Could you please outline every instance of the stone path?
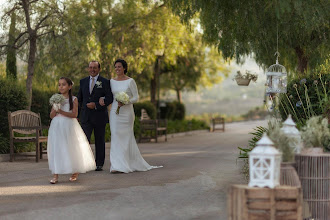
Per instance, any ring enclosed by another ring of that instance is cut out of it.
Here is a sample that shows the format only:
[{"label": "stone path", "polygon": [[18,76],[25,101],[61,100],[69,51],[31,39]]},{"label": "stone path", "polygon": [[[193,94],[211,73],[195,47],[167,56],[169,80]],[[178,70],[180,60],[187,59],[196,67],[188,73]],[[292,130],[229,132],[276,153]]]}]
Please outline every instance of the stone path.
[{"label": "stone path", "polygon": [[167,142],[139,144],[140,149],[147,162],[152,165],[163,165],[164,168],[156,169],[146,172],[137,172],[129,174],[110,174],[108,170],[109,166],[109,144],[107,144],[107,157],[104,171],[100,172],[93,171],[79,176],[78,182],[72,183],[68,181],[69,175],[60,176],[59,183],[55,185],[48,184],[52,174],[49,173],[47,160],[36,163],[31,159],[21,159],[13,163],[7,162],[0,162],[0,219],[4,220],[11,219],[76,219],[153,220],[198,219],[211,220],[215,219],[219,220],[226,219],[226,194],[230,184],[239,183],[244,183],[244,179],[240,172],[236,159],[238,151],[236,146],[245,146],[250,137],[249,133],[255,126],[266,125],[266,121],[255,121],[226,124],[226,133],[216,132],[212,133],[206,132],[180,137],[172,138]]}]

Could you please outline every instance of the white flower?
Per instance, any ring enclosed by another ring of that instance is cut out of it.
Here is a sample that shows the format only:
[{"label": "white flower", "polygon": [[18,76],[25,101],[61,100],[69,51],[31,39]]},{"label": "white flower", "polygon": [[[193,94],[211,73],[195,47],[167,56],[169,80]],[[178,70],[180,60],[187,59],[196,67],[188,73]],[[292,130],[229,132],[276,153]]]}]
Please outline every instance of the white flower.
[{"label": "white flower", "polygon": [[63,103],[63,102],[65,99],[63,95],[59,94],[56,94],[52,95],[52,96],[49,101],[51,106],[54,104],[59,104]]},{"label": "white flower", "polygon": [[64,101],[65,99],[63,95],[59,94],[56,94],[52,95],[52,96],[49,101],[51,106],[56,110],[58,110],[61,106],[61,105]]},{"label": "white flower", "polygon": [[115,99],[119,102],[123,103],[124,104],[128,104],[130,100],[129,101],[129,96],[124,92],[120,92],[115,95]]},{"label": "white flower", "polygon": [[[126,105],[127,104],[128,104],[130,100],[129,101],[129,96],[124,92],[118,92],[120,93],[116,93],[115,98],[118,101],[116,102],[120,102]],[[116,112],[116,114],[120,114],[119,113],[120,106],[118,105]]]},{"label": "white flower", "polygon": [[97,87],[98,88],[102,88],[102,82],[100,81],[96,81],[95,83]]}]

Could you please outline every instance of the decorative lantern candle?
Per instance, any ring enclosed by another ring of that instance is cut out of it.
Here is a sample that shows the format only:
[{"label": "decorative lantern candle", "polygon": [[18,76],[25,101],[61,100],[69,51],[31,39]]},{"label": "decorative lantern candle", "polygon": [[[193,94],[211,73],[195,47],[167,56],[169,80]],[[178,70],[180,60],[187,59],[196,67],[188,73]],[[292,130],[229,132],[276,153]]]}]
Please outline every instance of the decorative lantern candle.
[{"label": "decorative lantern candle", "polygon": [[294,150],[295,153],[300,153],[302,148],[302,146],[301,135],[299,131],[296,127],[296,125],[292,119],[291,115],[289,114],[287,119],[284,121],[283,126],[281,129],[286,135],[287,136],[292,138],[296,140],[296,142],[295,146],[290,146],[295,149]]},{"label": "decorative lantern candle", "polygon": [[266,93],[286,93],[287,91],[287,74],[286,69],[282,64],[281,66],[278,62],[279,53],[277,51],[277,55],[276,64],[271,65],[267,70],[266,74],[267,78],[266,84],[267,88],[266,89]]},{"label": "decorative lantern candle", "polygon": [[274,146],[274,144],[265,133],[262,138],[256,143],[256,147],[250,152],[249,157],[249,167],[250,179],[249,186],[251,187],[255,186],[260,187],[266,187],[273,188],[279,185],[280,175],[280,170],[281,158],[282,154]]}]

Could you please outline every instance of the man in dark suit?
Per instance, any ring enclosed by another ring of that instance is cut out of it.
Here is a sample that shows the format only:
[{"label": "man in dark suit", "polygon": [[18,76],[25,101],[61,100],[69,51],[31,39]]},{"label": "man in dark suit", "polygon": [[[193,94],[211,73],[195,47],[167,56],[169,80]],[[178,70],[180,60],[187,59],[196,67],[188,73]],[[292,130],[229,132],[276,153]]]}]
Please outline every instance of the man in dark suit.
[{"label": "man in dark suit", "polygon": [[[88,141],[90,141],[91,135],[94,129],[95,145],[95,151],[96,171],[101,171],[104,164],[105,156],[105,127],[109,120],[108,115],[107,106],[112,103],[113,99],[113,95],[110,87],[110,83],[108,79],[104,78],[99,75],[100,69],[100,65],[98,61],[91,61],[89,64],[89,76],[80,80],[80,86],[78,96],[78,100],[80,109],[80,113],[79,111],[81,125],[87,137]],[[100,97],[105,97],[106,102],[104,106],[99,105],[99,101]]]}]

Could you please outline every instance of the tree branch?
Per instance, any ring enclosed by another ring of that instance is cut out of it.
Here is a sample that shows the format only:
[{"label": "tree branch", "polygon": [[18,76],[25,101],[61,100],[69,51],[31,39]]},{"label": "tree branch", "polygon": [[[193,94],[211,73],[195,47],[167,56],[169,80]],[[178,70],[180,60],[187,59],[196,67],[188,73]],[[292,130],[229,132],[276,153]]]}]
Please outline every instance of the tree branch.
[{"label": "tree branch", "polygon": [[39,37],[55,32],[52,30],[38,35],[37,36],[38,39]]},{"label": "tree branch", "polygon": [[37,30],[41,27],[39,26],[52,14],[48,14],[45,16],[36,24],[35,29],[36,30]]},{"label": "tree branch", "polygon": [[29,9],[29,5],[27,1],[28,0],[21,0],[23,7],[25,15],[27,27],[28,28],[28,32],[32,31],[30,21]]}]

